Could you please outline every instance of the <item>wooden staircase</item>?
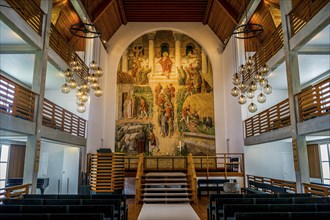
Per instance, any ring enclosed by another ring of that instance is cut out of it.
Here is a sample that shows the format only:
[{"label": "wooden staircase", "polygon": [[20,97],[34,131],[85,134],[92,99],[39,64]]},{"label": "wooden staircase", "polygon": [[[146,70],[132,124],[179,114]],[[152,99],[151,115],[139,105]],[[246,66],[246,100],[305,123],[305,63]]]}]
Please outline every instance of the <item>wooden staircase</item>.
[{"label": "wooden staircase", "polygon": [[188,183],[186,174],[182,172],[150,172],[143,175],[141,184],[143,201],[145,203],[189,203],[191,200],[191,191]]}]

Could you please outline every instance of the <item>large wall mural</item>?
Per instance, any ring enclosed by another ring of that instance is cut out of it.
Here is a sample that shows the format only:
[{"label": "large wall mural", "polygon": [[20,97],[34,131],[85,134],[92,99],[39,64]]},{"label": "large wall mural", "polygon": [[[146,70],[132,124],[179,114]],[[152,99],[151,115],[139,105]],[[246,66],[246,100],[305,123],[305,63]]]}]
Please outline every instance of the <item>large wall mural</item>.
[{"label": "large wall mural", "polygon": [[116,145],[115,150],[129,154],[143,153],[147,155],[187,155],[190,151],[194,155],[210,155],[215,154],[214,100],[213,89],[213,78],[212,67],[206,54],[198,43],[186,35],[171,31],[157,31],[142,36],[135,40],[125,51],[118,66],[117,77]]}]

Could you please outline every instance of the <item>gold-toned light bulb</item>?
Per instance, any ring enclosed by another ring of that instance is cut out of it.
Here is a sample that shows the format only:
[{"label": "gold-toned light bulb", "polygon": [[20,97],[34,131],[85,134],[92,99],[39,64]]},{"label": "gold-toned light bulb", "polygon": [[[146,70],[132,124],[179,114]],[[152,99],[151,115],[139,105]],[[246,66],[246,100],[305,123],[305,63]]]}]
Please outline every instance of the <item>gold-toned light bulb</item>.
[{"label": "gold-toned light bulb", "polygon": [[257,105],[256,105],[253,103],[251,103],[248,107],[249,112],[254,113],[257,111]]}]

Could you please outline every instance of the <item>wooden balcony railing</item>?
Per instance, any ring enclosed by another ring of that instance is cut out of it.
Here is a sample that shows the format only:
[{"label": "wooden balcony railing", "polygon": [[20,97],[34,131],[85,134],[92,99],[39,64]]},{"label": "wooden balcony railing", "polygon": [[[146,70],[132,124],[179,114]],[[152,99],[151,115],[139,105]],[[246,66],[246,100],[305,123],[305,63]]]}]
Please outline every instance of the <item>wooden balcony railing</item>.
[{"label": "wooden balcony railing", "polygon": [[246,138],[251,136],[255,136],[266,132],[291,125],[289,107],[289,100],[287,99],[269,108],[254,116],[249,118],[244,121],[245,135]]},{"label": "wooden balcony railing", "polygon": [[42,124],[45,126],[60,130],[71,134],[76,136],[85,137],[86,120],[82,118],[81,118],[50,101],[46,99],[44,99],[43,112],[43,120]]},{"label": "wooden balcony railing", "polygon": [[23,195],[28,194],[29,194],[30,188],[32,184],[22,184],[24,185],[19,185],[8,187],[1,189],[0,190],[0,202],[4,199],[17,199],[22,197]]},{"label": "wooden balcony railing", "polygon": [[247,175],[247,181],[254,181],[256,182],[269,184],[275,186],[281,187],[287,189],[287,192],[294,193],[298,192],[297,191],[296,188],[296,182],[292,181],[290,181],[278,179],[271,178],[259,176],[249,175]]},{"label": "wooden balcony railing", "polygon": [[291,37],[295,35],[300,30],[321,10],[325,5],[329,3],[329,0],[301,0],[299,4],[289,13],[289,17],[291,30]]},{"label": "wooden balcony railing", "polygon": [[144,158],[143,154],[139,154],[138,157],[138,164],[136,174],[135,186],[136,190],[135,198],[136,204],[139,204],[142,200],[142,177],[144,173]]},{"label": "wooden balcony railing", "polygon": [[318,196],[323,196],[327,197],[330,196],[330,187],[328,186],[317,184],[313,184],[303,183],[304,187],[304,192],[307,193],[313,194],[315,196],[320,197]]},{"label": "wooden balcony railing", "polygon": [[271,35],[257,51],[252,58],[254,62],[252,71],[244,74],[243,76],[243,80],[244,82],[249,81],[250,78],[259,70],[260,70],[262,66],[268,62],[270,58],[274,56],[283,46],[284,44],[282,27],[281,23],[274,31]]},{"label": "wooden balcony railing", "polygon": [[190,153],[187,158],[187,163],[188,161],[187,168],[187,176],[189,184],[189,188],[191,189],[191,193],[192,201],[195,203],[197,203],[197,178],[195,168],[195,166],[192,154]]},{"label": "wooden balcony railing", "polygon": [[33,121],[34,117],[35,100],[36,94],[20,85],[0,75],[0,112],[7,114],[30,121]]},{"label": "wooden balcony railing", "polygon": [[318,117],[325,115],[330,114],[330,78],[328,78],[317,84],[309,87],[304,90],[298,94],[296,96],[298,100],[299,112],[299,116],[300,122],[308,120],[313,118]]},{"label": "wooden balcony railing", "polygon": [[44,14],[40,7],[34,2],[36,1],[26,1],[10,0],[6,0],[7,3],[25,20],[33,30],[41,36],[42,32],[42,27],[44,16],[43,17]]},{"label": "wooden balcony railing", "polygon": [[[0,78],[0,112],[11,115],[15,117],[30,121],[32,122],[34,119],[34,115],[36,94],[31,91],[1,75]],[[71,134],[76,136],[85,137],[86,124],[87,124],[86,120],[58,106],[52,102],[44,98],[43,114],[42,123],[45,126],[67,132]]]}]

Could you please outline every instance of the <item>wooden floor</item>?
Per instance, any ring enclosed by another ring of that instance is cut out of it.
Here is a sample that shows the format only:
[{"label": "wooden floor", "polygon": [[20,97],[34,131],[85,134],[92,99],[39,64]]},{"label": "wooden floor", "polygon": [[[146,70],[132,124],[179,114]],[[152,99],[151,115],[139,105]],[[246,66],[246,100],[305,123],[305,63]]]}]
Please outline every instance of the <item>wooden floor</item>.
[{"label": "wooden floor", "polygon": [[[192,204],[192,206],[195,211],[201,220],[203,220],[207,219],[207,210],[208,196],[204,196],[199,200],[198,204]],[[127,199],[128,209],[128,220],[137,220],[138,217],[142,207],[142,204],[136,205],[135,203],[135,199]]]}]

